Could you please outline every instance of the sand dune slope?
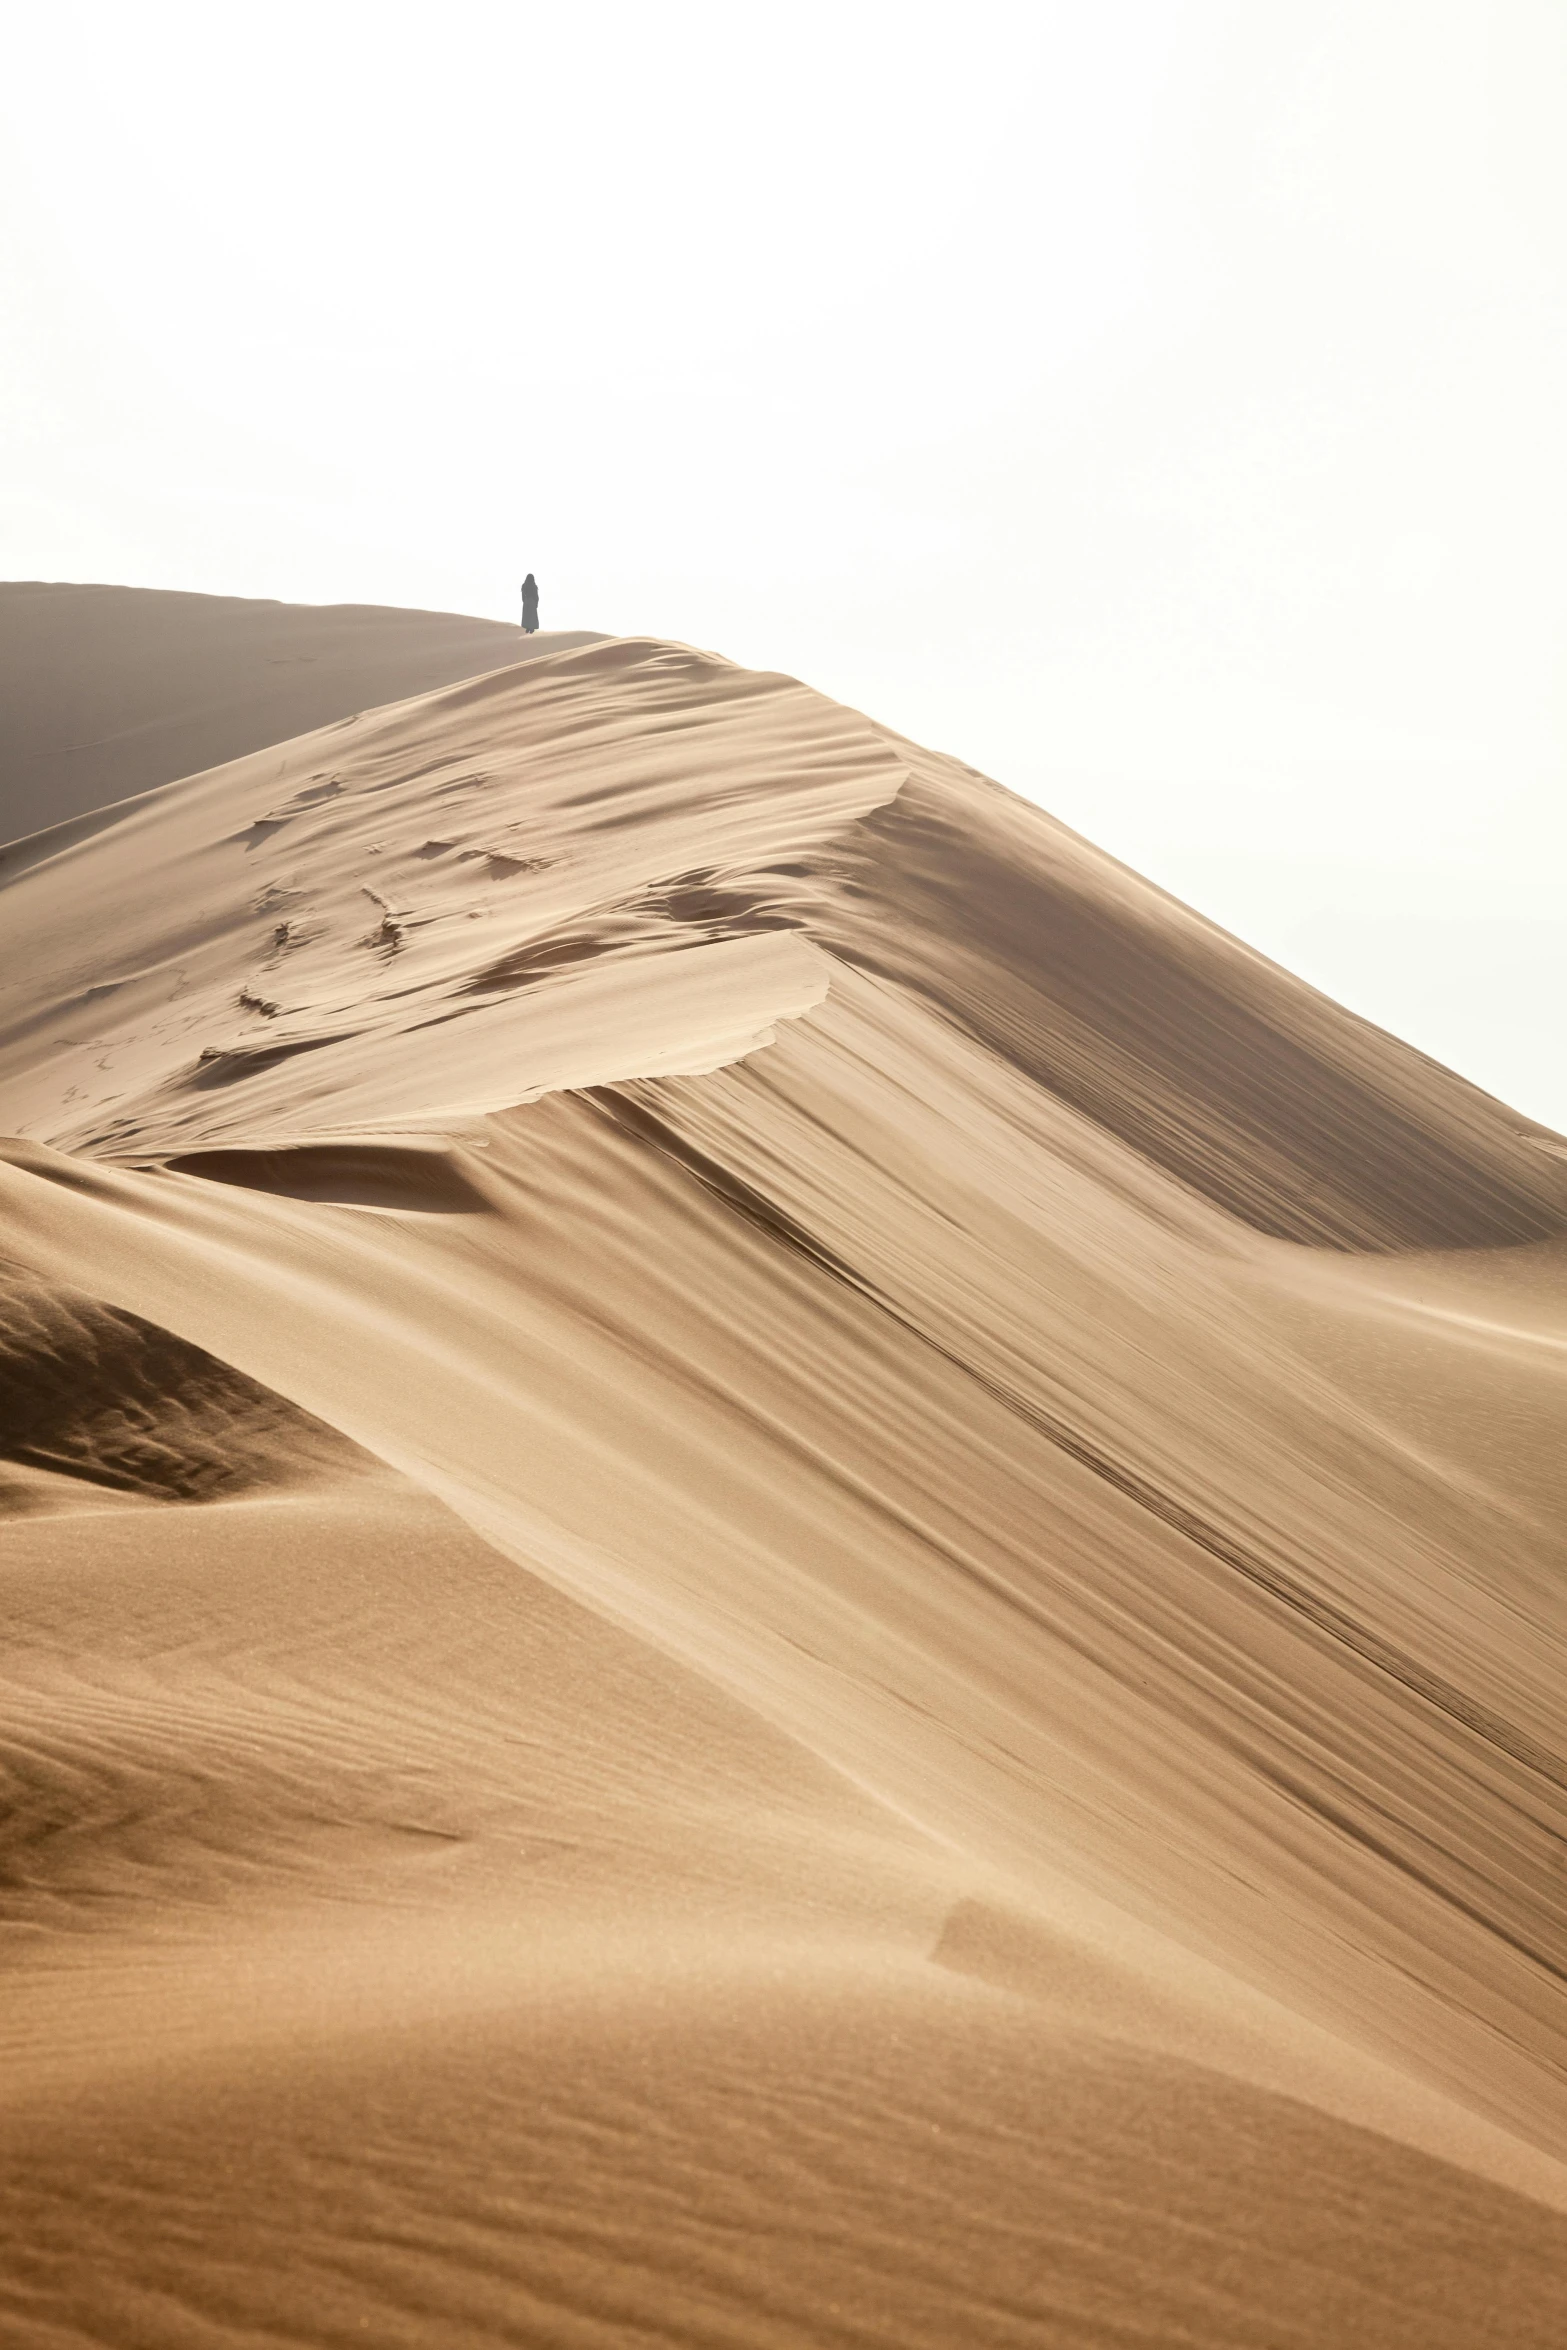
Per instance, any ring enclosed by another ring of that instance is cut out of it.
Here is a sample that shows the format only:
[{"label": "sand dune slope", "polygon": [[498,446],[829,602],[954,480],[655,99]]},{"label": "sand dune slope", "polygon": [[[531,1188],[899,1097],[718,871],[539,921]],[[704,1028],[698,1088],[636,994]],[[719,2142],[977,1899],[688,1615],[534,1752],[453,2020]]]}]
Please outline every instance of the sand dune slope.
[{"label": "sand dune slope", "polygon": [[1298,984],[995,787],[795,685],[664,644],[567,650],[262,752],[0,857],[8,977],[0,1035],[0,1242],[18,1298],[10,1477],[8,1722],[21,1828],[3,1882],[13,1960],[1,2195],[17,2235],[0,2340],[602,2342],[1549,2343],[1567,2306],[1567,1748],[1563,1741],[1567,1165],[1560,1142]]},{"label": "sand dune slope", "polygon": [[64,1284],[35,1282],[0,1265],[0,1510],[31,1510],[51,1498],[64,1508],[107,1493],[161,1500],[208,1500],[258,1487],[338,1480],[361,1464],[354,1448],[332,1430],[201,1349]]},{"label": "sand dune slope", "polygon": [[375,706],[590,638],[587,632],[522,637],[518,629],[474,617],[372,606],[312,606],[72,583],[0,582],[0,838],[14,838]]},{"label": "sand dune slope", "polygon": [[1073,1973],[1071,1947],[963,1856],[934,1845],[734,1702],[485,1549],[431,1502],[388,1479],[345,1505],[322,1493],[31,1522],[5,1542],[7,1838],[0,1852],[0,1936],[10,1992],[0,2017],[0,2339],[9,2345],[460,2344],[1074,2345],[1088,2343],[1551,2345],[1557,2337],[1567,2217],[1480,2174],[1159,2045],[1145,1988],[1099,1963]]}]

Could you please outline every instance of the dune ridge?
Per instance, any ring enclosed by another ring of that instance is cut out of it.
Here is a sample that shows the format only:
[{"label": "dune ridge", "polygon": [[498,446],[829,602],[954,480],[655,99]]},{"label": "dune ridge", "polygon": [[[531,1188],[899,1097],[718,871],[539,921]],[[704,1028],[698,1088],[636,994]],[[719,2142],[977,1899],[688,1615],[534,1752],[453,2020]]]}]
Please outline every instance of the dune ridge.
[{"label": "dune ridge", "polygon": [[[783,679],[650,640],[570,649],[351,719],[0,853],[10,977],[0,1035],[0,1214],[35,1325],[95,1337],[107,1395],[142,1388],[143,1426],[231,1450],[235,1483],[153,1486],[198,1498],[45,1511],[41,1471],[114,1492],[121,1439],[22,1440],[10,1591],[61,1659],[112,1588],[161,1659],[206,1556],[239,1561],[203,1607],[233,1621],[149,1716],[111,1662],[44,1670],[27,1699],[50,1754],[119,1721],[139,1759],[105,1766],[110,1787],[209,1757],[216,1821],[193,1836],[186,1799],[105,1804],[93,1855],[116,1922],[92,1968],[22,1977],[10,2042],[18,2082],[79,2081],[40,2170],[3,2190],[36,2240],[53,2244],[89,2138],[112,2149],[90,2192],[121,2339],[147,2327],[148,2257],[128,2249],[120,2145],[161,2179],[171,2226],[240,2245],[238,2283],[175,2259],[191,2340],[235,2340],[269,2242],[332,2179],[285,2322],[310,2341],[347,2339],[363,2293],[386,2340],[1144,2341],[1551,2341],[1567,2289],[1567,1754],[1561,1745],[1567,1173],[1556,1139],[1318,996],[994,785]],[[303,2114],[247,2216],[174,2155],[206,2079],[238,2115]],[[131,2043],[163,2054],[145,2123],[126,2121]],[[375,2256],[341,2256],[372,2206],[400,2214]],[[77,2324],[56,2257],[39,2254],[51,2324]],[[25,1877],[16,1922],[33,1933],[60,1885]],[[735,2200],[711,2163],[726,2134],[755,2195]],[[220,1970],[239,1950],[258,1991],[238,2015]],[[380,2041],[415,2035],[413,2106]],[[328,2116],[340,2095],[366,2120],[351,2159]],[[70,2058],[85,1998],[113,2022]],[[1128,2209],[1155,2247],[1125,2261]]]}]

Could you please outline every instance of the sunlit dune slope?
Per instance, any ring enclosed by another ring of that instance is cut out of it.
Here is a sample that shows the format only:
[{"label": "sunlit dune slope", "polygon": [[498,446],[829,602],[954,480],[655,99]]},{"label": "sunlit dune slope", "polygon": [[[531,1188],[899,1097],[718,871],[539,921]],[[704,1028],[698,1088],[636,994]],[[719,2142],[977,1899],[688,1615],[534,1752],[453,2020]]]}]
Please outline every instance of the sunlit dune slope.
[{"label": "sunlit dune slope", "polygon": [[591,641],[585,632],[523,638],[517,628],[464,615],[370,606],[315,606],[75,583],[0,582],[0,838],[14,838],[374,706],[570,644]]},{"label": "sunlit dune slope", "polygon": [[[44,1627],[23,1749],[68,1774],[124,1730],[133,1784],[210,1755],[219,1826],[170,1832],[168,1997],[148,2001],[136,1938],[160,1843],[126,1845],[113,1755],[92,1852],[130,1938],[95,1970],[78,2108],[6,2190],[21,2226],[54,2243],[86,2144],[125,2141],[134,2019],[166,2069],[128,2165],[167,2184],[168,2228],[238,2228],[248,2277],[310,2209],[304,2272],[339,2278],[350,2239],[384,2339],[613,2341],[655,2322],[683,2341],[1384,2342],[1550,2341],[1567,2199],[1567,1746],[1563,1743],[1567,1146],[1299,984],[994,785],[783,679],[657,642],[565,650],[286,742],[1,854],[0,1219],[42,1360],[75,1363],[88,1343],[178,1460],[232,1448],[235,1475],[204,1508],[114,1484],[126,1439],[88,1399],[12,1450],[18,1608]],[[248,2138],[296,2099],[313,2119],[239,2208],[190,2151],[200,2096],[216,2077]],[[52,1969],[13,2012],[17,2079],[56,2078],[73,2012]],[[106,2261],[142,2325],[163,2255],[131,2254],[114,2162],[102,2172]],[[107,1576],[147,1661],[67,1660]],[[336,2205],[341,2100],[362,2117],[363,2171]],[[208,2279],[204,2341],[241,2322],[231,2288]],[[239,1948],[257,1993],[238,2018],[216,1954]],[[177,1636],[204,1554],[236,1561]],[[1124,2262],[1128,2211],[1154,2214],[1138,2265]],[[422,2035],[391,2077],[376,2031]],[[132,1506],[62,1512],[64,1483]],[[427,2266],[386,2251],[425,2228]],[[582,2210],[613,2214],[587,2257]]]}]

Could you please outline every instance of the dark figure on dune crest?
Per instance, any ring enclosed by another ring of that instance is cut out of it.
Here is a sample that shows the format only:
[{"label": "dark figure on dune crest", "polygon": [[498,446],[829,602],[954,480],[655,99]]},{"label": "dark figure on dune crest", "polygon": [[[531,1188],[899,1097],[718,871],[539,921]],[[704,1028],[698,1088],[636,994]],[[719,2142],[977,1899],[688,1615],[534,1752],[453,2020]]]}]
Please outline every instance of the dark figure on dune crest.
[{"label": "dark figure on dune crest", "polygon": [[538,603],[538,588],[534,576],[531,572],[526,576],[521,589],[522,613],[521,626],[524,633],[536,633],[539,624]]}]

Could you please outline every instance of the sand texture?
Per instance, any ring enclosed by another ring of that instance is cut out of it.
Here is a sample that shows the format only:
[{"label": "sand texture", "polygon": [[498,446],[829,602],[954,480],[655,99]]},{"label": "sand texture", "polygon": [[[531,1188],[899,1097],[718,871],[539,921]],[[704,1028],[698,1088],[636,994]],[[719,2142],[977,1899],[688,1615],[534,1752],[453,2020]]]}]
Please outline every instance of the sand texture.
[{"label": "sand texture", "polygon": [[794,683],[663,642],[588,640],[267,743],[0,851],[0,1582],[8,1638],[0,1671],[0,2344],[194,2350],[243,2345],[992,2345],[1509,2350],[1567,2339],[1567,1145],[1319,996],[996,786]]}]

